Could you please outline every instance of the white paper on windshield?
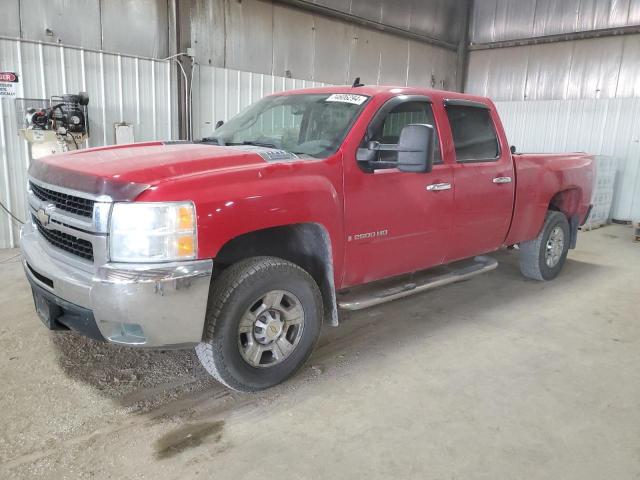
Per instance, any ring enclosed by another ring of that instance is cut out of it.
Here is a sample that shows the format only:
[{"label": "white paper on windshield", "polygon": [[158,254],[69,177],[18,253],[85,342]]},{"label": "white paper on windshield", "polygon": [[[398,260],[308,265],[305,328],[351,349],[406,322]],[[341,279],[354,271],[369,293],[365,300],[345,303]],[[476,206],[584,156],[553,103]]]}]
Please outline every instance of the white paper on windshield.
[{"label": "white paper on windshield", "polygon": [[353,104],[360,105],[368,98],[362,95],[348,94],[332,94],[325,100],[328,102],[336,102],[349,103]]}]

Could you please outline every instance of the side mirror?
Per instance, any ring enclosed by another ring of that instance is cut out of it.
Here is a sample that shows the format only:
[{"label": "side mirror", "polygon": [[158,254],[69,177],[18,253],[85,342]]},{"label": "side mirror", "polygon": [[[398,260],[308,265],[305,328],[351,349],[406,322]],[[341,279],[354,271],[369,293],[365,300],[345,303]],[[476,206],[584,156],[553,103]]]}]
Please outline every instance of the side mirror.
[{"label": "side mirror", "polygon": [[434,156],[435,135],[433,126],[425,124],[411,124],[405,126],[401,131],[397,148],[397,157],[398,169],[403,172],[424,173],[430,172],[433,166]]},{"label": "side mirror", "polygon": [[[409,124],[402,129],[399,138],[398,144],[382,144],[377,141],[369,141],[366,147],[357,148],[356,158],[366,170],[373,170],[376,166],[397,167],[401,172],[422,173],[431,172],[434,160],[435,138],[434,126],[424,124]],[[397,151],[397,161],[382,161],[376,160],[378,151]]]}]

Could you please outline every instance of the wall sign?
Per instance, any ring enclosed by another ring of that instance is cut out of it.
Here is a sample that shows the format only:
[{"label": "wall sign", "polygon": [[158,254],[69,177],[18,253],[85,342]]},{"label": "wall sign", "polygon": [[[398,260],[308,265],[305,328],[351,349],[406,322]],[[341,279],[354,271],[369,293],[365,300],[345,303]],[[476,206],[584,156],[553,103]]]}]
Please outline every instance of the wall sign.
[{"label": "wall sign", "polygon": [[0,72],[0,97],[15,97],[17,92],[17,87],[19,82],[18,75],[13,72]]}]

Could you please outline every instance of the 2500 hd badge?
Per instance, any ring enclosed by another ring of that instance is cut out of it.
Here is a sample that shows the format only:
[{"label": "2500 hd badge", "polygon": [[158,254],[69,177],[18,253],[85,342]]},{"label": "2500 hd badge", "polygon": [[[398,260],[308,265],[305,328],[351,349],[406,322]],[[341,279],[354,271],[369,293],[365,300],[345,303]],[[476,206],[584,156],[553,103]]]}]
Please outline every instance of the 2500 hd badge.
[{"label": "2500 hd badge", "polygon": [[351,236],[348,236],[348,241],[368,239],[380,237],[389,235],[388,234],[388,230],[384,229],[385,230],[381,230],[370,232],[355,234]]}]

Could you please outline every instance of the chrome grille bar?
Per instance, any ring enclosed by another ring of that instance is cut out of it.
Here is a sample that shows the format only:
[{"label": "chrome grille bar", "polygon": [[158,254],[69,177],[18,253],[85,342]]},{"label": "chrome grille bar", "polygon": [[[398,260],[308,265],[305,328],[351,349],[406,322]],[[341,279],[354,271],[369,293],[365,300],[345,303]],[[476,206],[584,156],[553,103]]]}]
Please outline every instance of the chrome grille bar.
[{"label": "chrome grille bar", "polygon": [[30,181],[29,184],[31,190],[36,197],[42,201],[53,204],[58,209],[88,218],[92,218],[95,201],[89,199],[60,192],[45,188],[35,184],[34,182]]}]

